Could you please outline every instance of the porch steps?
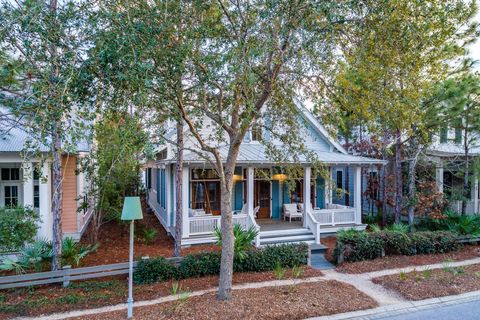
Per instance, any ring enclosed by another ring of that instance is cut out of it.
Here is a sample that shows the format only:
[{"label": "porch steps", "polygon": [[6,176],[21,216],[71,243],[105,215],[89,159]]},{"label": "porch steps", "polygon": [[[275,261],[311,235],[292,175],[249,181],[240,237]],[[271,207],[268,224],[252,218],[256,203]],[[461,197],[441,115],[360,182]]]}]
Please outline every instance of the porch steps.
[{"label": "porch steps", "polygon": [[315,238],[313,234],[309,229],[305,228],[298,228],[296,229],[279,230],[269,231],[260,231],[260,246],[281,244],[288,243],[300,243],[315,244]]}]

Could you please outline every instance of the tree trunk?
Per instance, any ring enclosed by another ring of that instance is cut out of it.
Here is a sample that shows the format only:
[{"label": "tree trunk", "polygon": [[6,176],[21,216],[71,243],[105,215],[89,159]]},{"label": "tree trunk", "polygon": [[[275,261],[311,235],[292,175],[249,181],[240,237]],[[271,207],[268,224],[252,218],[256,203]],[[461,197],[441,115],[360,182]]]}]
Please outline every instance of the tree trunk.
[{"label": "tree trunk", "polygon": [[61,142],[59,132],[58,123],[55,123],[53,127],[52,142],[53,147],[52,152],[53,159],[52,162],[52,177],[53,183],[52,206],[51,205],[53,224],[52,255],[52,270],[55,271],[61,269],[62,239],[62,189],[62,165]]},{"label": "tree trunk", "polygon": [[[231,145],[224,170],[224,179],[221,183],[221,225],[222,243],[221,262],[219,283],[218,296],[218,300],[229,300],[231,297],[233,271],[234,249],[233,218],[232,205],[233,176],[241,142],[238,142]],[[231,139],[235,141],[242,141],[239,139]]]},{"label": "tree trunk", "polygon": [[175,178],[176,186],[175,220],[175,241],[174,256],[179,257],[181,254],[181,246],[182,236],[183,220],[182,189],[183,167],[183,150],[184,144],[183,125],[183,121],[179,120],[176,125],[177,141],[177,154]]},{"label": "tree trunk", "polygon": [[395,223],[400,223],[401,213],[402,208],[403,190],[402,175],[401,152],[401,135],[400,130],[396,130],[395,153],[395,209]]},{"label": "tree trunk", "polygon": [[464,132],[464,149],[465,165],[465,169],[463,183],[463,193],[461,209],[461,214],[464,215],[466,214],[466,207],[467,203],[466,202],[468,198],[469,198],[471,193],[470,194],[468,186],[469,184],[469,155],[468,134],[468,118],[466,118],[466,120]]},{"label": "tree trunk", "polygon": [[408,175],[408,196],[410,203],[408,209],[408,222],[410,226],[413,226],[414,219],[415,205],[415,200],[414,202],[415,194],[415,160],[410,158],[409,162]]},{"label": "tree trunk", "polygon": [[381,165],[379,169],[380,174],[379,175],[379,184],[380,182],[379,189],[379,198],[381,202],[381,208],[380,205],[377,209],[381,210],[382,220],[382,225],[386,225],[386,194],[385,190],[386,188],[386,184],[385,180],[386,178],[385,169],[385,165]]}]

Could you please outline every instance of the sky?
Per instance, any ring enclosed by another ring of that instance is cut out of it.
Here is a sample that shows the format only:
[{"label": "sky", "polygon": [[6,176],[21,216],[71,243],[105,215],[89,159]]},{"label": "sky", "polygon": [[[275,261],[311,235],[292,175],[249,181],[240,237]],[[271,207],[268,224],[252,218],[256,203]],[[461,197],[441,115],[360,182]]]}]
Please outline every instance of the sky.
[{"label": "sky", "polygon": [[[473,59],[478,61],[475,67],[476,70],[480,71],[480,41],[478,38],[477,41],[469,47],[470,55]],[[480,11],[479,11],[476,16],[475,20],[480,23]]]}]

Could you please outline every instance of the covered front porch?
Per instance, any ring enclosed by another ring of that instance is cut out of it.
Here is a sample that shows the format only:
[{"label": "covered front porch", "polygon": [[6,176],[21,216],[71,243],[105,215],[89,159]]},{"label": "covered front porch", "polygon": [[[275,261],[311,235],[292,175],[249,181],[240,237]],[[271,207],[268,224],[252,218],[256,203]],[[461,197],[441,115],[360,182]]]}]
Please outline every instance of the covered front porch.
[{"label": "covered front porch", "polygon": [[[364,228],[361,223],[361,207],[354,204],[361,204],[361,166],[328,166],[329,179],[319,176],[312,176],[312,168],[307,165],[303,166],[303,176],[296,180],[293,188],[288,188],[285,182],[286,176],[277,167],[257,166],[248,166],[238,166],[235,171],[232,202],[234,223],[239,224],[246,228],[254,227],[261,232],[255,244],[260,246],[262,235],[287,234],[298,231],[309,232],[312,236],[312,242],[319,244],[322,233],[331,233],[343,228]],[[213,234],[215,227],[220,227],[221,222],[220,211],[221,197],[219,180],[213,169],[192,165],[184,167],[182,188],[183,206],[183,219],[182,244],[186,245],[211,242],[215,241]],[[152,174],[153,185],[149,192],[149,203],[167,230],[172,230],[175,225],[174,217],[175,185],[172,165],[165,165]],[[295,217],[287,216],[292,209],[297,211]],[[345,170],[349,170],[350,180],[345,180]],[[347,191],[349,200],[345,200]]]}]

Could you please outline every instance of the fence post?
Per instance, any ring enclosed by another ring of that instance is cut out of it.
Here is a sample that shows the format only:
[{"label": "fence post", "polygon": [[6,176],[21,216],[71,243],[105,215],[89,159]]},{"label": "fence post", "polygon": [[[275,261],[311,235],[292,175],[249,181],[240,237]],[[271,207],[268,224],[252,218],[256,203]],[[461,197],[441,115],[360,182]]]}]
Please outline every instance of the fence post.
[{"label": "fence post", "polygon": [[70,283],[70,276],[71,266],[69,265],[67,265],[62,268],[63,272],[64,270],[63,281],[63,287],[68,287]]}]

